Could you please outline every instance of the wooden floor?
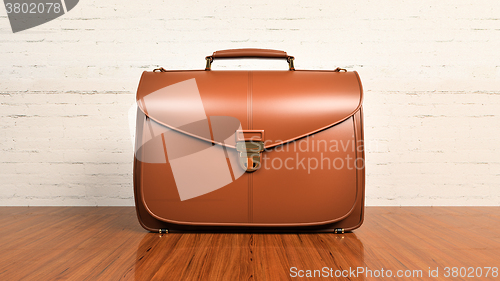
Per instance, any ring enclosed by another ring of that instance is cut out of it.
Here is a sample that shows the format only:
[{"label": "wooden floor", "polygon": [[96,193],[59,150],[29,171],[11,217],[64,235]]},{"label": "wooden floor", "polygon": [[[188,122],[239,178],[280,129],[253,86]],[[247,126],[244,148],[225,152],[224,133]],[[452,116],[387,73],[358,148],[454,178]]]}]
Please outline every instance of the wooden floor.
[{"label": "wooden floor", "polygon": [[[0,280],[294,280],[308,273],[317,277],[334,276],[320,279],[355,280],[499,280],[498,271],[500,264],[500,207],[366,207],[365,223],[360,229],[344,234],[278,234],[176,233],[164,234],[148,233],[139,226],[133,207],[0,207]],[[430,269],[433,276],[437,273],[439,277],[429,277]],[[334,278],[343,274],[349,278]],[[387,279],[389,272],[393,277]]]}]

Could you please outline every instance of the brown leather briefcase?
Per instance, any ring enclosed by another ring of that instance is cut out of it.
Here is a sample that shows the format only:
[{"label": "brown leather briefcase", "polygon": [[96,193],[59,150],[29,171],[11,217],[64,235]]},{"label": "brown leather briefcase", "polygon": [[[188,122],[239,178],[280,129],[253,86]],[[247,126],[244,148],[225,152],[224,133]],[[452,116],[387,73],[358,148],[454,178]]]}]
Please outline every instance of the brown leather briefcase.
[{"label": "brown leather briefcase", "polygon": [[[171,231],[321,231],[342,232],[356,229],[363,223],[364,203],[364,158],[362,106],[362,86],[357,73],[338,68],[330,71],[295,70],[292,57],[281,51],[257,49],[220,50],[207,57],[205,70],[169,71],[162,68],[143,73],[137,91],[137,122],[134,167],[134,189],[138,220],[145,229],[161,233]],[[238,58],[284,59],[289,63],[289,71],[212,71],[211,64],[214,60]]]}]

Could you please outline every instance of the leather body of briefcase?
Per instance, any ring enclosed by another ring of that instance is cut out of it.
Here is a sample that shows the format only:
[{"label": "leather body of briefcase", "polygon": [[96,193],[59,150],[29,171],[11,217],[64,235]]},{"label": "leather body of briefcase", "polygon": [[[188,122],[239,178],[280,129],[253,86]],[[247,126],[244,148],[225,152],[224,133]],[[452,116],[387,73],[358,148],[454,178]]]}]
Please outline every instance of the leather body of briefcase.
[{"label": "leather body of briefcase", "polygon": [[[334,70],[295,70],[292,57],[282,51],[258,49],[219,50],[206,58],[206,70],[168,71],[162,68],[143,73],[137,91],[137,114],[134,168],[134,189],[136,209],[140,224],[147,230],[162,233],[173,231],[202,231],[342,232],[356,229],[363,223],[365,174],[362,105],[362,87],[358,73],[338,68]],[[210,70],[213,60],[241,58],[282,59],[288,62],[289,70],[246,71],[242,70]]]}]

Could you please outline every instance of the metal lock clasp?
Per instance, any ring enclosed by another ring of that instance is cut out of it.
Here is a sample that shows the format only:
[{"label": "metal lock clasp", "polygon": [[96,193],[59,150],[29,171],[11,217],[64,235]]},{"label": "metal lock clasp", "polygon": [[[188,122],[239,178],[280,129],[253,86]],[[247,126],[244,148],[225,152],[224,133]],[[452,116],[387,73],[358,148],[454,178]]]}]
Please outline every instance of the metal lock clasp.
[{"label": "metal lock clasp", "polygon": [[253,172],[257,170],[261,167],[261,155],[264,148],[264,143],[261,141],[241,141],[236,143],[236,148],[239,153],[239,163],[242,168],[247,172]]},{"label": "metal lock clasp", "polygon": [[253,172],[257,170],[261,167],[261,157],[262,153],[265,149],[263,140],[264,134],[264,130],[238,130],[236,133],[236,149],[239,153],[239,165],[247,172]]}]

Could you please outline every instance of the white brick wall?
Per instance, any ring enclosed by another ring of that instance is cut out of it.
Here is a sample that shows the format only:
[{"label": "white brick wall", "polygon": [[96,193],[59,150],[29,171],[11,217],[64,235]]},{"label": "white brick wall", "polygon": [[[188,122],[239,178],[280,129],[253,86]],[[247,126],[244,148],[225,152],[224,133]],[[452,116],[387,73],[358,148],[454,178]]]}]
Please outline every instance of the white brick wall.
[{"label": "white brick wall", "polygon": [[[0,11],[0,205],[132,205],[132,150],[128,132],[127,111],[134,101],[134,94],[141,72],[159,66],[171,69],[199,69],[204,67],[204,57],[217,49],[248,47],[282,49],[295,56],[297,68],[330,69],[340,66],[358,70],[365,87],[365,136],[370,145],[367,152],[367,205],[500,205],[500,53],[500,6],[496,0],[463,1],[253,1],[249,2],[225,1],[111,1],[82,1],[67,15],[35,28],[12,35],[4,7]],[[286,68],[281,62],[215,62],[214,68]]]}]

